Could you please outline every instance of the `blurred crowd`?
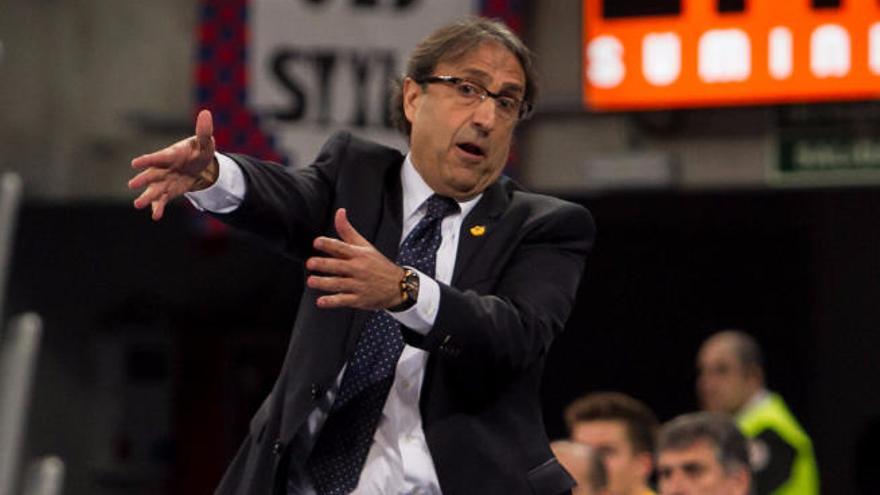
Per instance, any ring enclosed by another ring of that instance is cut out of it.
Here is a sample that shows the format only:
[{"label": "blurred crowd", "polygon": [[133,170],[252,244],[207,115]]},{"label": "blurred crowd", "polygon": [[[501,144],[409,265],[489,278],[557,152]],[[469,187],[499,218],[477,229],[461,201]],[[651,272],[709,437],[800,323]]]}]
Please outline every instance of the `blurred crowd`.
[{"label": "blurred crowd", "polygon": [[555,455],[577,482],[575,495],[815,495],[819,493],[818,471],[810,438],[779,394],[766,389],[762,351],[755,338],[740,330],[725,330],[710,336],[701,346],[696,356],[697,376],[696,388],[701,410],[682,414],[661,425],[649,406],[635,398],[621,392],[593,392],[575,400],[564,410],[569,437],[552,442]]}]

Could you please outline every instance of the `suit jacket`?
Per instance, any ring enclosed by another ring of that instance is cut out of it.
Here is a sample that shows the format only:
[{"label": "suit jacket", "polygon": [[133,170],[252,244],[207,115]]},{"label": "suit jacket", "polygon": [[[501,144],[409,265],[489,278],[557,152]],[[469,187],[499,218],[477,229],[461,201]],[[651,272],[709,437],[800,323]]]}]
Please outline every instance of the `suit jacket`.
[{"label": "suit jacket", "polygon": [[[574,482],[552,455],[543,425],[539,389],[544,361],[553,338],[561,331],[569,315],[595,230],[590,214],[583,207],[550,197],[526,192],[504,176],[489,187],[463,223],[451,285],[441,284],[440,308],[434,325],[425,337],[403,328],[405,342],[429,352],[419,406],[426,438],[443,494],[504,493],[555,494],[569,490]],[[400,171],[404,156],[398,151],[339,132],[325,144],[314,164],[294,171],[238,155],[232,156],[243,169],[248,189],[241,206],[231,214],[217,216],[228,223],[259,235],[295,258],[304,259],[313,254],[312,240],[319,235],[335,235],[333,215],[337,208],[345,207],[352,225],[390,259],[395,259],[401,234],[402,210]],[[272,391],[250,423],[250,432],[217,489],[217,494],[282,494],[291,441],[317,403],[332,385],[352,351],[368,312],[350,309],[319,310],[314,303],[319,292],[305,288],[283,366]],[[485,226],[484,235],[471,235],[471,227]]]}]

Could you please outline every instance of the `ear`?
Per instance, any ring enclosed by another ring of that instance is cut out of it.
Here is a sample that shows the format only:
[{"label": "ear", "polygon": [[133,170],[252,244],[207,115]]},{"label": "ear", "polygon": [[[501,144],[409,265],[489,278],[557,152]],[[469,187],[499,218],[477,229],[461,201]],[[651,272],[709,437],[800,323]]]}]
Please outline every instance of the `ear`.
[{"label": "ear", "polygon": [[642,475],[643,479],[647,479],[651,474],[653,470],[654,464],[653,455],[648,452],[642,452],[635,455],[640,469],[640,474]]},{"label": "ear", "polygon": [[420,105],[423,92],[421,85],[420,85],[410,78],[404,78],[402,91],[403,107],[405,117],[412,125],[412,123]]},{"label": "ear", "polygon": [[747,379],[757,386],[764,386],[764,378],[763,369],[759,366],[755,365],[751,365],[746,368],[746,375]]},{"label": "ear", "polygon": [[746,495],[750,493],[751,477],[751,472],[747,469],[740,469],[735,473],[731,474],[730,478],[734,486],[735,493]]}]

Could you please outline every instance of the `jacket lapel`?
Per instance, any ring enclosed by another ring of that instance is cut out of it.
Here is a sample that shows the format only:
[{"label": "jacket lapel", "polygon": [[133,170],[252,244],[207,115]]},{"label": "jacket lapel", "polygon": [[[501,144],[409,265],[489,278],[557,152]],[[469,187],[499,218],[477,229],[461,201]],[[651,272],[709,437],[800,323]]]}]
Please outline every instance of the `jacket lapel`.
[{"label": "jacket lapel", "polygon": [[459,238],[458,250],[452,278],[451,285],[457,287],[461,276],[469,266],[474,257],[485,245],[486,240],[493,235],[495,226],[507,207],[510,199],[507,190],[502,184],[506,179],[502,178],[487,188],[479,202],[462,222]]},{"label": "jacket lapel", "polygon": [[393,167],[389,172],[386,182],[385,192],[383,196],[383,208],[374,244],[376,248],[388,258],[393,260],[397,257],[402,229],[402,188],[400,180],[400,167]]},{"label": "jacket lapel", "polygon": [[[397,257],[402,229],[402,188],[400,180],[400,166],[388,168],[382,200],[383,204],[373,244],[381,253],[391,260],[395,260]],[[345,361],[347,361],[354,350],[357,340],[366,319],[373,312],[362,310],[355,310],[354,315],[345,350]]]}]

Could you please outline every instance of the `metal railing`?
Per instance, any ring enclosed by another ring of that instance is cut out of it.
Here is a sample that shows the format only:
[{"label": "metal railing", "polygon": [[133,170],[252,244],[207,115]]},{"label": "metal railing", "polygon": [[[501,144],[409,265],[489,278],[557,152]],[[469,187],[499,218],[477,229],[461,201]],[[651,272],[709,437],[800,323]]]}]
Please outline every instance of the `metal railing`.
[{"label": "metal railing", "polygon": [[39,316],[33,313],[28,313],[12,319],[8,330],[0,344],[0,495],[12,495],[18,475],[18,468],[30,395],[42,332],[42,322]]},{"label": "metal railing", "polygon": [[[0,178],[0,322],[4,321],[4,313],[6,289],[10,267],[10,261],[14,244],[14,235],[16,230],[17,216],[22,194],[22,181],[16,173],[4,173]],[[0,335],[2,335],[2,324],[0,324]]]},{"label": "metal railing", "polygon": [[22,495],[61,495],[65,472],[65,467],[63,461],[59,458],[55,456],[48,456],[33,461],[29,467],[28,471],[23,484]]},{"label": "metal railing", "polygon": [[[2,332],[7,288],[19,208],[22,194],[22,182],[19,176],[13,173],[0,174],[0,495],[12,495],[19,477],[19,466],[26,428],[31,393],[43,330],[42,319],[36,313],[27,313],[12,319],[6,332]],[[30,463],[22,485],[22,495],[60,495],[64,479],[65,468],[61,458],[48,456],[37,459]]]}]

